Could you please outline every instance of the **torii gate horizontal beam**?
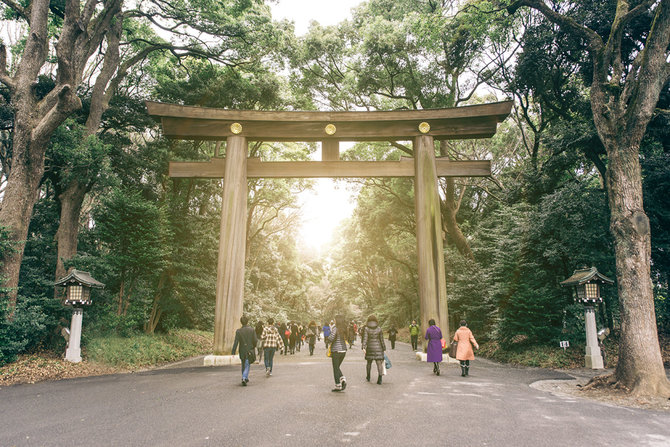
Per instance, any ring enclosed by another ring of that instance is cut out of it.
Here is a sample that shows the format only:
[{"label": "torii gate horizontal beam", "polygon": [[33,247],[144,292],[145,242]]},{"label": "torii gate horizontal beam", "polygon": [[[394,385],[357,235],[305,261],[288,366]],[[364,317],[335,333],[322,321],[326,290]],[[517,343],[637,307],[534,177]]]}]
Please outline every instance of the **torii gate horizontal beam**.
[{"label": "torii gate horizontal beam", "polygon": [[[247,164],[247,178],[359,178],[382,177],[415,177],[414,159],[410,158],[403,158],[399,161],[338,161],[264,162],[257,158],[249,158]],[[223,178],[225,170],[225,158],[214,158],[207,162],[169,162],[169,176],[179,178]],[[445,158],[436,158],[437,177],[483,177],[491,175],[491,166],[490,161],[452,161]]]},{"label": "torii gate horizontal beam", "polygon": [[150,115],[161,119],[164,135],[169,138],[205,140],[222,140],[234,135],[245,137],[249,141],[371,141],[410,140],[418,136],[427,135],[437,140],[487,138],[495,134],[497,125],[507,117],[513,105],[513,101],[440,109],[363,112],[273,111],[229,110],[166,104],[147,101],[146,105]]}]

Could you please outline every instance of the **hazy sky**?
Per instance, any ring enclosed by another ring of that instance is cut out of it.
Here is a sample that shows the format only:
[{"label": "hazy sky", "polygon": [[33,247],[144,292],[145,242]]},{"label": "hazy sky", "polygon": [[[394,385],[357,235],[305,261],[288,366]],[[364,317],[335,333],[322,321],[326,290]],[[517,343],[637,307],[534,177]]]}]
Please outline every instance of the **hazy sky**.
[{"label": "hazy sky", "polygon": [[363,0],[279,0],[277,4],[270,4],[274,19],[280,19],[285,18],[295,22],[296,35],[302,35],[307,31],[310,21],[314,20],[325,26],[337,24],[345,19],[350,17],[350,9],[363,2]]}]

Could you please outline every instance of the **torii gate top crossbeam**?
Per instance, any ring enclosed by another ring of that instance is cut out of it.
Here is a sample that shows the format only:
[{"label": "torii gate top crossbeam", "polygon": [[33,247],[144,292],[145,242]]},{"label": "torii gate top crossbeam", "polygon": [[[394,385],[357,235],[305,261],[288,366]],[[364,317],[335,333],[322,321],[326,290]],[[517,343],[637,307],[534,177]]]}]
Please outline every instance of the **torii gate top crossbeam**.
[{"label": "torii gate top crossbeam", "polygon": [[164,135],[169,138],[208,140],[220,140],[236,135],[245,137],[251,141],[372,141],[409,140],[420,135],[428,135],[438,140],[457,139],[488,138],[495,134],[498,123],[503,121],[511,111],[512,101],[441,109],[386,111],[365,112],[272,111],[230,110],[176,105],[153,102],[146,103],[150,115],[161,119]]}]

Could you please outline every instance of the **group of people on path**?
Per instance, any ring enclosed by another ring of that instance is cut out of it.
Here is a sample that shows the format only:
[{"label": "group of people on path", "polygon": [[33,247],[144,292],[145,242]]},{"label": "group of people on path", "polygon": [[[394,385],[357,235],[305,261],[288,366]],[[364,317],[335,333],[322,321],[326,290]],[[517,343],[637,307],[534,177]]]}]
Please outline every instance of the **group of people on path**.
[{"label": "group of people on path", "polygon": [[309,345],[310,355],[313,355],[314,349],[319,333],[316,323],[312,320],[305,328],[295,323],[283,324],[275,324],[274,318],[269,318],[266,325],[260,320],[254,328],[248,327],[248,318],[244,315],[240,320],[242,327],[237,330],[232,350],[233,356],[239,350],[239,355],[242,367],[242,385],[246,386],[249,381],[250,364],[263,358],[267,377],[272,375],[274,356],[277,351],[283,352],[286,356],[290,351],[291,355],[300,350],[300,345],[305,341]]},{"label": "group of people on path", "polygon": [[[470,360],[474,360],[474,354],[473,347],[479,350],[479,346],[471,331],[467,326],[467,322],[461,319],[459,328],[456,332],[453,339],[457,344],[456,359],[460,362],[461,370],[461,376],[465,377],[469,375],[469,370]],[[432,318],[429,322],[429,327],[426,331],[425,338],[428,342],[427,347],[427,362],[433,363],[433,373],[440,376],[440,364],[443,359],[442,353],[445,348],[442,342],[442,333],[440,328],[436,326],[435,322]]]},{"label": "group of people on path", "polygon": [[[257,347],[259,351],[258,358],[263,357],[267,376],[272,376],[274,353],[282,348],[285,353],[297,344],[297,335],[295,342],[291,339],[291,332],[286,332],[282,338],[282,325],[275,324],[274,319],[269,318],[266,325],[259,323],[263,329],[248,327],[248,318],[244,315],[240,320],[242,327],[237,330],[232,350],[233,355],[238,348],[242,371],[242,386],[248,386],[250,365],[255,360]],[[330,323],[323,326],[323,337],[331,359],[335,386],[331,391],[338,392],[344,391],[347,385],[346,378],[342,372],[341,367],[349,347],[353,346],[356,337],[351,335],[352,329],[343,316],[339,315]],[[360,332],[362,349],[366,360],[366,380],[370,383],[372,364],[374,360],[378,371],[377,384],[381,385],[384,368],[386,346],[382,330],[375,315],[370,315],[362,328],[353,328],[354,334]],[[476,350],[479,347],[465,320],[461,320],[460,327],[455,334],[453,340],[458,343],[456,358],[460,363],[462,376],[469,376],[470,360],[474,360],[473,345]],[[439,376],[444,347],[441,329],[435,324],[435,320],[431,319],[424,337],[427,341],[427,362],[433,363],[433,373]],[[308,343],[311,357],[316,342],[320,337],[320,328],[311,320],[300,339]],[[414,319],[409,328],[413,351],[418,349],[419,327]],[[389,331],[389,340],[394,350],[397,332],[393,325]],[[300,334],[302,328],[296,328],[296,334]]]}]

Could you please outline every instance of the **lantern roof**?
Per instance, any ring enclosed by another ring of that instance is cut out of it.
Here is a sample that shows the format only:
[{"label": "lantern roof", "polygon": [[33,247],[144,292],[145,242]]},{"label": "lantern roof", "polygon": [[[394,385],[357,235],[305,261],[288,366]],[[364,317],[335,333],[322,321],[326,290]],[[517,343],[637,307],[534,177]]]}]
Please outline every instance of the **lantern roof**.
[{"label": "lantern roof", "polygon": [[68,275],[62,278],[55,282],[54,286],[67,286],[67,284],[77,282],[92,288],[104,288],[105,284],[102,283],[96,280],[91,276],[89,272],[73,269]]},{"label": "lantern roof", "polygon": [[561,282],[560,281],[561,286],[573,286],[582,285],[591,282],[600,282],[613,285],[614,281],[599,272],[595,266],[590,268],[586,268],[578,269],[573,272],[572,276]]}]

